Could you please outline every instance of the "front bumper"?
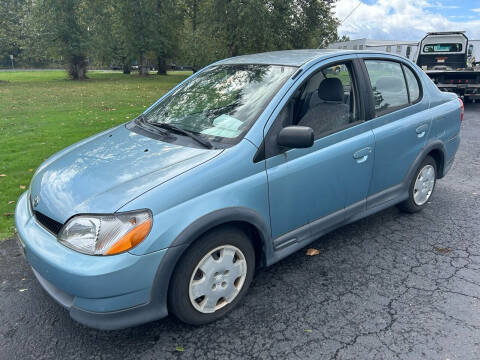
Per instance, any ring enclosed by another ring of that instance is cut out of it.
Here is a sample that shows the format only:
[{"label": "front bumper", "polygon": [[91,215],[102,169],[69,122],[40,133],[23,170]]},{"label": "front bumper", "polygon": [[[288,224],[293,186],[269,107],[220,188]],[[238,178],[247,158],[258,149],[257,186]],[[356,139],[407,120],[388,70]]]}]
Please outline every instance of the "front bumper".
[{"label": "front bumper", "polygon": [[[27,259],[41,285],[56,301],[69,310],[71,317],[88,326],[104,329],[116,329],[135,325],[167,316],[166,298],[168,286],[168,279],[172,269],[163,269],[173,261],[163,262],[167,249],[139,256],[127,253],[111,256],[90,256],[76,252],[60,244],[52,234],[38,223],[32,213],[26,192],[19,199],[15,213],[16,228]],[[169,251],[168,258],[172,259],[172,254],[179,253],[179,248]],[[164,280],[162,268],[168,278]]]}]

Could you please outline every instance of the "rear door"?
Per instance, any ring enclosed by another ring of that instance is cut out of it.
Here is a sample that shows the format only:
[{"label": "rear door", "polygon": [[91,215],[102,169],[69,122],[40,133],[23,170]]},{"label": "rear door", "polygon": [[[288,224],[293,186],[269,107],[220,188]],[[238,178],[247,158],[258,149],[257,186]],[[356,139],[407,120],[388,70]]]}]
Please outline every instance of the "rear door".
[{"label": "rear door", "polygon": [[368,195],[367,208],[381,204],[398,196],[403,181],[411,165],[424,148],[431,122],[431,118],[428,113],[429,101],[423,93],[421,83],[414,70],[405,63],[387,58],[377,58],[375,59],[364,59],[365,68],[371,87],[370,96],[373,100],[373,117],[370,121],[375,139],[375,155],[373,175]]}]

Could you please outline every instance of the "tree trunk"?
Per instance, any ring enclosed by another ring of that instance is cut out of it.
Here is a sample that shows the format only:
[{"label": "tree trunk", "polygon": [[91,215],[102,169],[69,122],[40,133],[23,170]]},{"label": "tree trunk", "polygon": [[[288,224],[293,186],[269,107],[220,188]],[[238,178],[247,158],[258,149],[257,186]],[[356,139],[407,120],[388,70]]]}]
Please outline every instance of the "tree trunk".
[{"label": "tree trunk", "polygon": [[167,75],[167,66],[165,58],[161,56],[158,56],[157,59],[157,67],[158,69],[157,74],[160,75]]},{"label": "tree trunk", "polygon": [[122,58],[122,66],[123,74],[130,74],[131,72],[131,66],[130,62],[125,59],[127,58]]},{"label": "tree trunk", "polygon": [[139,70],[139,75],[146,76],[149,74],[149,68],[145,63],[145,58],[143,53],[140,54],[139,62],[139,66],[138,64]]},{"label": "tree trunk", "polygon": [[74,55],[70,57],[67,70],[70,78],[73,80],[83,80],[87,79],[86,72],[87,74],[87,67],[88,63],[86,57],[82,55]]}]

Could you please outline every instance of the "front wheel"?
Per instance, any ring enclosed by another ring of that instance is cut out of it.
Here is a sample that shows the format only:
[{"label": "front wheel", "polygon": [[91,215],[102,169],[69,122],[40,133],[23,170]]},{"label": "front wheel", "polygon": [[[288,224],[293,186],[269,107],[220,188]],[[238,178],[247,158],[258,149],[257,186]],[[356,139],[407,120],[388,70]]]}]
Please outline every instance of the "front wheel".
[{"label": "front wheel", "polygon": [[411,213],[417,212],[421,210],[425,207],[433,192],[435,187],[437,175],[437,168],[435,160],[431,156],[427,156],[417,170],[410,184],[409,191],[409,198],[403,202],[399,204],[399,208],[403,211]]},{"label": "front wheel", "polygon": [[172,277],[168,296],[169,310],[182,321],[194,325],[200,325],[217,320],[235,307],[247,290],[253,277],[255,266],[255,251],[249,238],[241,231],[232,227],[223,227],[214,230],[202,236],[189,248],[179,262]]}]

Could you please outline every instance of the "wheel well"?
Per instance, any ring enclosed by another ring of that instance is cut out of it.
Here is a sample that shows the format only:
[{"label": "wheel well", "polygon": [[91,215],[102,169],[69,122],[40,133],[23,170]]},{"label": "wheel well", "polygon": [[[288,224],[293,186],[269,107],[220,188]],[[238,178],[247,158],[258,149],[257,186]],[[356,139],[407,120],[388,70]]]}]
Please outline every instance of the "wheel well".
[{"label": "wheel well", "polygon": [[[264,248],[263,243],[263,239],[260,231],[257,227],[246,221],[226,221],[228,222],[221,223],[214,226],[196,234],[195,239],[189,242],[188,245],[176,259],[175,263],[169,276],[166,289],[169,294],[170,290],[171,284],[171,279],[181,259],[192,245],[200,238],[205,234],[211,231],[220,227],[228,226],[232,226],[237,228],[244,232],[249,238],[252,242],[255,251],[256,269],[265,265]],[[167,309],[169,305],[167,302]]]},{"label": "wheel well", "polygon": [[246,221],[228,221],[216,225],[196,234],[195,239],[189,243],[189,246],[183,251],[186,252],[189,247],[205,234],[216,229],[220,227],[228,226],[235,227],[244,232],[248,237],[251,241],[254,247],[255,253],[256,264],[256,268],[263,266],[265,264],[264,253],[263,240],[260,232],[257,227]]},{"label": "wheel well", "polygon": [[428,155],[429,155],[435,160],[437,168],[437,176],[438,178],[442,178],[443,177],[444,165],[444,156],[443,152],[438,149],[433,149],[435,150],[430,151]]},{"label": "wheel well", "polygon": [[255,250],[256,268],[264,265],[265,263],[263,256],[264,256],[263,246],[263,242],[262,237],[258,229],[253,225],[247,222],[243,221],[234,221],[221,225],[231,225],[240,229],[247,235],[252,242]]}]

